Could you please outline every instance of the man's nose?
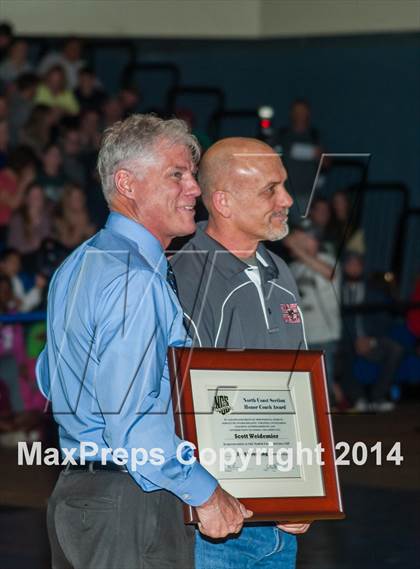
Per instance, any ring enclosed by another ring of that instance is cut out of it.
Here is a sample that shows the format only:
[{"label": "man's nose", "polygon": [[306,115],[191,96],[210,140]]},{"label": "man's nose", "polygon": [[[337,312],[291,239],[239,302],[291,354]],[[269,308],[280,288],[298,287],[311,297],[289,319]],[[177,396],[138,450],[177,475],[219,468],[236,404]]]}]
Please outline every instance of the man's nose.
[{"label": "man's nose", "polygon": [[187,184],[186,191],[187,194],[195,197],[199,197],[201,194],[201,190],[198,184],[198,183],[193,175],[191,175],[191,177]]},{"label": "man's nose", "polygon": [[290,209],[294,202],[294,201],[291,195],[285,190],[287,202],[287,208]]},{"label": "man's nose", "polygon": [[278,197],[278,206],[284,208],[290,209],[293,204],[293,199],[286,189],[283,187],[281,192],[279,192]]}]

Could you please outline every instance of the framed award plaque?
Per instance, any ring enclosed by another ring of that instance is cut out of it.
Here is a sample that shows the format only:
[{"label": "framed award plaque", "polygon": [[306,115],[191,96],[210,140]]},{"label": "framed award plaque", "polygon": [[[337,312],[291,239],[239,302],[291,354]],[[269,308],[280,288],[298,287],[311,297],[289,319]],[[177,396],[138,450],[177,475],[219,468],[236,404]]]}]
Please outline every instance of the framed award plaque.
[{"label": "framed award plaque", "polygon": [[[335,460],[335,450],[329,408],[323,351],[257,350],[232,351],[223,349],[186,348],[170,348],[169,363],[172,386],[172,398],[177,435],[192,444],[197,458],[218,481],[222,488],[237,498],[255,514],[248,522],[262,521],[287,522],[344,518]],[[184,505],[185,523],[195,523],[197,520],[193,506]]]}]

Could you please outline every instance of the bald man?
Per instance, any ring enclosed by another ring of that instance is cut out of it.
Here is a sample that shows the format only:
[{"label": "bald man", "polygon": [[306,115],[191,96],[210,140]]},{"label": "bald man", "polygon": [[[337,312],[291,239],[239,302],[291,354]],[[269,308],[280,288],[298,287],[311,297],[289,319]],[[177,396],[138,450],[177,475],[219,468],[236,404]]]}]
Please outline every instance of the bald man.
[{"label": "bald man", "polygon": [[[199,168],[199,181],[204,203],[209,213],[209,222],[199,224],[195,236],[171,260],[177,281],[179,297],[194,345],[202,347],[241,349],[245,348],[266,349],[306,349],[306,344],[303,320],[295,281],[285,263],[277,256],[267,250],[261,241],[278,241],[288,234],[288,212],[293,202],[284,185],[287,175],[280,159],[272,148],[258,140],[245,138],[229,138],[217,142],[205,153]],[[213,541],[196,532],[196,569],[245,569],[294,568],[296,555],[296,534],[307,532],[308,524],[246,525],[240,534],[222,541]]]}]

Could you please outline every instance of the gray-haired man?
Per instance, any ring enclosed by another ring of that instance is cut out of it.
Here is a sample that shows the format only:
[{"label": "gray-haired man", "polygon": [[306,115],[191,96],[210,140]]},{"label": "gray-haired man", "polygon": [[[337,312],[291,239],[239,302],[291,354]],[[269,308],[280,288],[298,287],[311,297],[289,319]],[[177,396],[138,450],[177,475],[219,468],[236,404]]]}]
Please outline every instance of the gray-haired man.
[{"label": "gray-haired man", "polygon": [[[168,265],[163,251],[174,237],[189,234],[195,230],[194,207],[200,192],[194,177],[199,151],[197,143],[181,120],[166,121],[150,115],[134,115],[106,130],[99,154],[98,167],[105,196],[111,211],[105,228],[75,250],[55,273],[49,290],[47,344],[38,362],[37,373],[40,389],[51,399],[55,419],[59,426],[60,446],[64,454],[72,457],[71,463],[61,474],[48,506],[48,526],[52,552],[52,569],[82,569],[191,568],[193,564],[193,533],[182,521],[182,501],[197,507],[202,533],[217,538],[240,530],[245,516],[251,515],[237,500],[222,490],[212,476],[197,463],[188,466],[178,460],[177,449],[180,442],[174,432],[166,354],[168,346],[183,346],[186,338],[181,307],[168,281]],[[89,451],[87,464],[83,453],[87,444]]]}]

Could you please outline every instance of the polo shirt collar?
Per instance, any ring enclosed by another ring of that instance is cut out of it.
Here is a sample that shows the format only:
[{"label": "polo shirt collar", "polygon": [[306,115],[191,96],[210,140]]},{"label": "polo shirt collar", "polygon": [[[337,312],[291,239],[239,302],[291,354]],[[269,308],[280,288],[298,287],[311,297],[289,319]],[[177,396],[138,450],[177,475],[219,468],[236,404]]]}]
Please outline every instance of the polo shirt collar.
[{"label": "polo shirt collar", "polygon": [[[205,231],[208,222],[198,222],[197,229],[193,239],[195,245],[199,251],[204,251],[209,253],[209,259],[222,274],[227,278],[231,278],[245,271],[250,266],[230,252],[217,241],[208,235]],[[269,280],[278,276],[278,271],[268,252],[263,244],[259,243],[257,250],[257,260],[259,261],[261,270],[265,280]]]},{"label": "polo shirt collar", "polygon": [[160,242],[152,233],[139,223],[117,212],[112,211],[109,215],[106,223],[105,228],[119,234],[133,242],[141,254],[153,268],[154,270],[158,272],[166,279],[167,271],[167,262],[164,250]]}]

